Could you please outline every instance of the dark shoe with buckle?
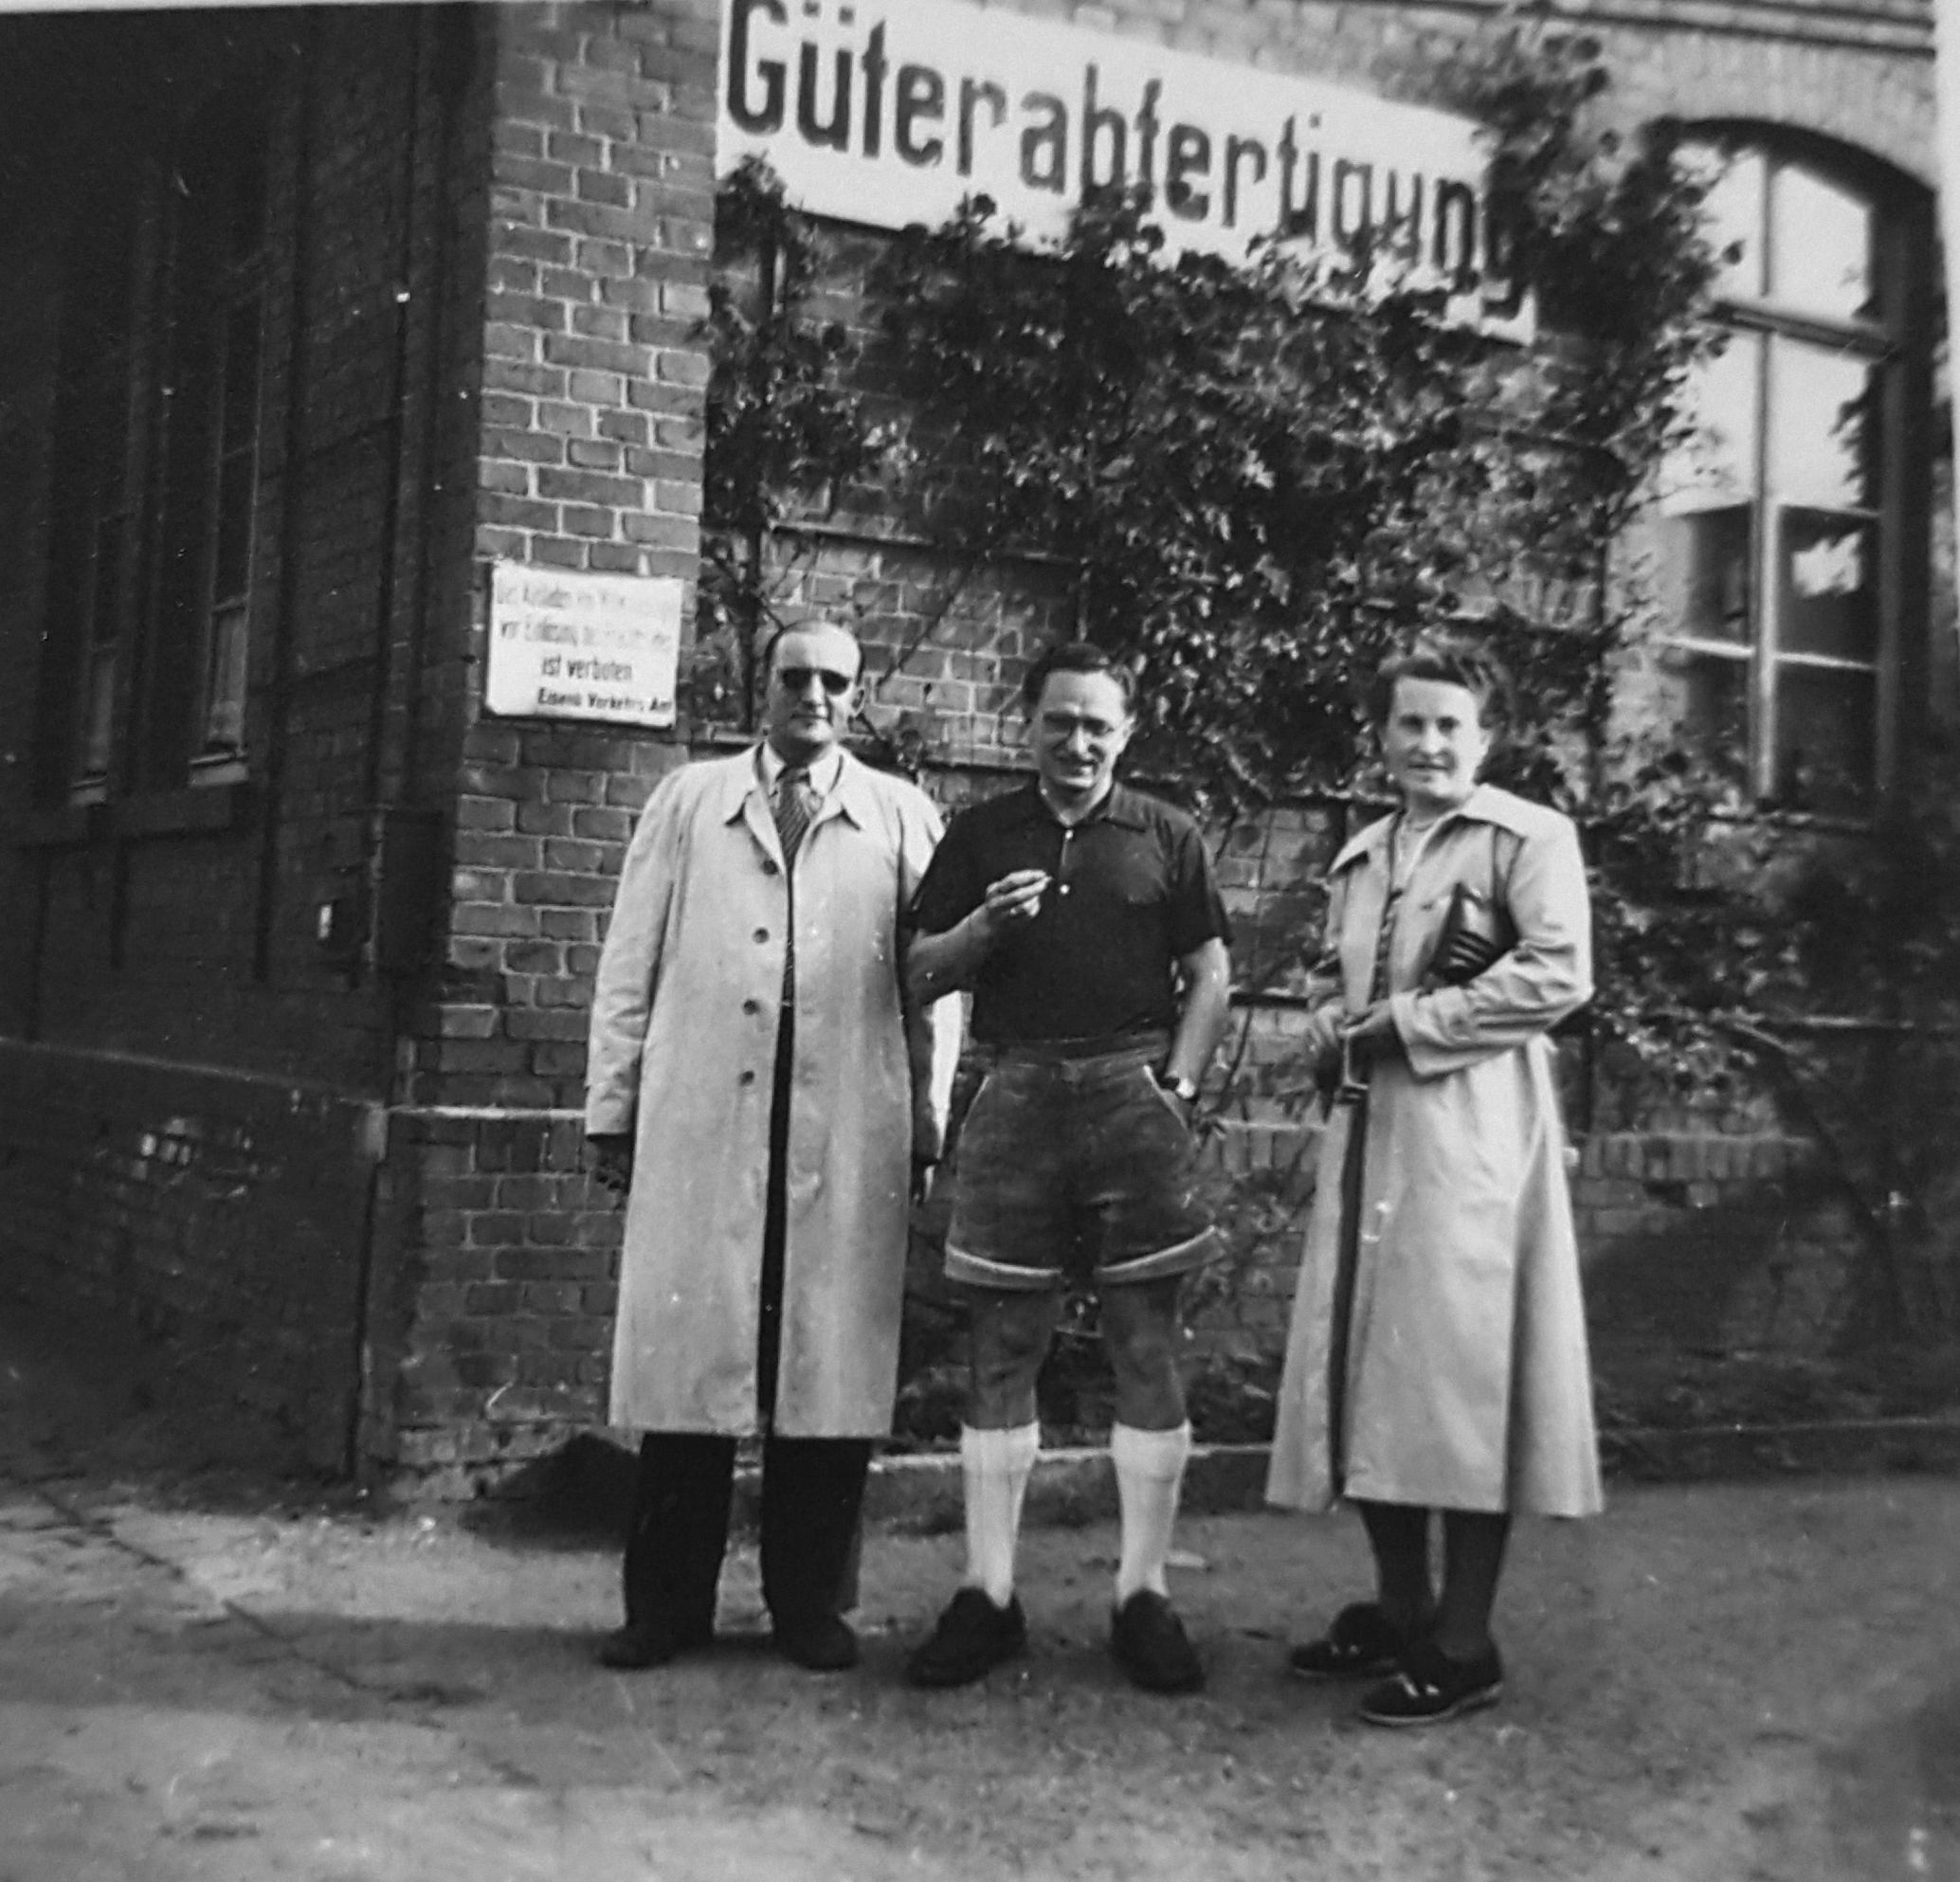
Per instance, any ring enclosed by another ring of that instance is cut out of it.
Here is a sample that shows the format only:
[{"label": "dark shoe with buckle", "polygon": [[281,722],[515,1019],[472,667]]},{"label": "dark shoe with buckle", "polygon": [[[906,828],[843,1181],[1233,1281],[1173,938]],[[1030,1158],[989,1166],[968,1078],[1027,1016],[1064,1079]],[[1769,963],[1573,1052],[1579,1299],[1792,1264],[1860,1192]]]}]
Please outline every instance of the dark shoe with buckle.
[{"label": "dark shoe with buckle", "polygon": [[940,1616],[933,1634],[914,1651],[906,1666],[907,1682],[922,1688],[949,1688],[968,1684],[1024,1650],[1027,1639],[1025,1615],[1017,1597],[1011,1597],[1005,1607],[998,1606],[979,1587],[962,1587]]},{"label": "dark shoe with buckle", "polygon": [[771,1632],[774,1649],[783,1658],[812,1672],[841,1672],[856,1666],[860,1658],[857,1635],[847,1623],[835,1614],[820,1614],[775,1621]]},{"label": "dark shoe with buckle", "polygon": [[1379,1676],[1392,1671],[1410,1642],[1376,1602],[1358,1602],[1342,1608],[1323,1637],[1293,1648],[1288,1656],[1288,1671],[1297,1676],[1313,1681],[1330,1681]]},{"label": "dark shoe with buckle", "polygon": [[1501,1694],[1502,1664],[1495,1644],[1471,1660],[1456,1660],[1442,1653],[1430,1639],[1417,1641],[1405,1653],[1394,1674],[1364,1695],[1359,1715],[1370,1724],[1391,1727],[1419,1726],[1442,1722],[1494,1704]]},{"label": "dark shoe with buckle", "polygon": [[671,1621],[625,1625],[603,1638],[594,1656],[599,1665],[618,1671],[644,1671],[664,1665],[681,1654],[706,1647],[713,1639],[713,1621],[678,1624]]},{"label": "dark shoe with buckle", "polygon": [[1204,1666],[1167,1598],[1149,1589],[1129,1596],[1113,1613],[1110,1650],[1134,1684],[1148,1692],[1179,1694],[1196,1690],[1204,1683]]}]

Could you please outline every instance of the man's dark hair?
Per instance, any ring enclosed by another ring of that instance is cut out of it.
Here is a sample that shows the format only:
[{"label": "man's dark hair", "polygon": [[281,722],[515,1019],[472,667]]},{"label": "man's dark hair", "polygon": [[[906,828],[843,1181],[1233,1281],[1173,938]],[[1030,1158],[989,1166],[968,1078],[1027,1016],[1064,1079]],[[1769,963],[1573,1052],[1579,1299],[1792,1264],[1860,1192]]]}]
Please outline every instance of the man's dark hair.
[{"label": "man's dark hair", "polygon": [[825,617],[817,617],[808,620],[778,624],[769,634],[762,645],[757,672],[765,685],[772,676],[775,650],[782,638],[789,633],[833,631],[851,640],[858,649],[858,679],[862,679],[864,672],[865,657],[862,642],[854,629],[840,622]]},{"label": "man's dark hair", "polygon": [[1460,635],[1435,632],[1420,634],[1406,648],[1385,661],[1376,673],[1370,700],[1375,724],[1386,725],[1392,710],[1395,686],[1402,680],[1424,680],[1455,685],[1469,692],[1478,699],[1479,722],[1486,731],[1500,732],[1510,721],[1512,707],[1512,686],[1509,675],[1496,656],[1472,640]]},{"label": "man's dark hair", "polygon": [[1030,714],[1035,710],[1047,679],[1054,673],[1106,674],[1117,683],[1123,694],[1126,712],[1134,710],[1137,686],[1134,670],[1094,643],[1082,641],[1052,643],[1036,660],[1022,680],[1021,696],[1024,706]]}]

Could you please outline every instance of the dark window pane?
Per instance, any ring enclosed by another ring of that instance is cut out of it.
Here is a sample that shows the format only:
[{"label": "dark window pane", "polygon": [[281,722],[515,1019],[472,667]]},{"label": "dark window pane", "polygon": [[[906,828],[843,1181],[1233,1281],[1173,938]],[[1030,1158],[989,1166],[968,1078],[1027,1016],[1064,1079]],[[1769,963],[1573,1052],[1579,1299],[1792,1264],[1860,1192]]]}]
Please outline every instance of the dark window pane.
[{"label": "dark window pane", "polygon": [[224,407],[222,427],[223,448],[229,450],[253,443],[256,431],[260,341],[260,302],[255,295],[234,305],[227,321],[225,347]]},{"label": "dark window pane", "polygon": [[1683,687],[1682,730],[1685,740],[1697,753],[1741,786],[1746,776],[1749,748],[1749,685],[1752,662],[1747,658],[1682,652],[1678,661]]},{"label": "dark window pane", "polygon": [[1750,636],[1751,506],[1742,505],[1673,516],[1662,521],[1664,598],[1676,631],[1687,638],[1748,642]]},{"label": "dark window pane", "polygon": [[255,255],[263,244],[266,214],[268,147],[265,126],[255,116],[242,116],[232,129],[228,255],[234,262]]},{"label": "dark window pane", "polygon": [[1875,772],[1876,677],[1868,672],[1782,664],[1778,669],[1775,752],[1775,794],[1779,803],[1789,808],[1824,812],[1853,812],[1864,806]]},{"label": "dark window pane", "polygon": [[1779,604],[1776,637],[1781,649],[1864,661],[1876,661],[1878,650],[1876,526],[1864,519],[1822,510],[1788,508],[1779,512]]},{"label": "dark window pane", "polygon": [[121,516],[102,519],[97,526],[92,584],[93,591],[90,624],[90,639],[96,645],[114,645],[119,635],[124,530]]},{"label": "dark window pane", "polygon": [[81,741],[80,774],[84,777],[100,777],[108,772],[112,754],[113,716],[116,676],[116,656],[113,648],[100,650],[92,656],[84,676],[83,709]]},{"label": "dark window pane", "polygon": [[213,598],[221,602],[243,594],[248,586],[255,459],[248,451],[224,460],[221,469],[218,500],[216,561],[213,579]]},{"label": "dark window pane", "polygon": [[206,700],[201,744],[204,756],[238,751],[243,743],[246,669],[246,614],[243,606],[221,610],[212,619],[207,665]]}]

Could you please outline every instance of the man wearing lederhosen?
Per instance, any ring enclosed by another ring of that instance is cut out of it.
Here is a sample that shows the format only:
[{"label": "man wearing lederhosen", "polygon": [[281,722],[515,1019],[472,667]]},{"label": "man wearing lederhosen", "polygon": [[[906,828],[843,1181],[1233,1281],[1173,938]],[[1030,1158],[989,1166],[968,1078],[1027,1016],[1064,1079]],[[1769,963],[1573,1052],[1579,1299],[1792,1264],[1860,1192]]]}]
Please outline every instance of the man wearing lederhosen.
[{"label": "man wearing lederhosen", "polygon": [[1132,1680],[1150,1691],[1184,1692],[1202,1684],[1203,1667],[1168,1599],[1165,1571],[1189,1439],[1178,1363],[1181,1283],[1214,1253],[1214,1230],[1196,1191],[1191,1106],[1227,1014],[1229,930],[1199,829],[1182,811],[1116,782],[1115,766],[1134,729],[1133,675],[1094,645],[1075,642],[1045,653],[1024,683],[1037,776],[1027,787],[955,816],[915,903],[910,978],[916,1001],[971,986],[973,1030],[988,1069],[962,1130],[947,1249],[947,1277],[965,1286],[971,1308],[971,1371],[962,1444],[969,1565],[965,1583],[907,1666],[918,1686],[962,1685],[1023,1648],[1026,1626],[1013,1583],[1022,1498],[1040,1447],[1034,1385],[1070,1285],[1094,1288],[1116,1385],[1112,1447],[1122,1521],[1110,1645]]}]

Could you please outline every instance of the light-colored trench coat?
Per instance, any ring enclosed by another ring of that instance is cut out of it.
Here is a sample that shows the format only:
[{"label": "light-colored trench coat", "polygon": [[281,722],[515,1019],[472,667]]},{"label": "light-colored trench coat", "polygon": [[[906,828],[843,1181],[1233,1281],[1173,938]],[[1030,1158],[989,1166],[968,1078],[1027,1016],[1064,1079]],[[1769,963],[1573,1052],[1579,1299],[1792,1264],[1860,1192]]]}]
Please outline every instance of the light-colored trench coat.
[{"label": "light-colored trench coat", "polygon": [[[611,1375],[611,1421],[643,1429],[745,1435],[757,1430],[756,1360],[771,1109],[789,901],[780,842],[753,751],[673,772],[649,799],[629,846],[597,976],[590,1031],[586,1131],[635,1134]],[[781,1352],[773,1429],[788,1437],[875,1437],[888,1432],[896,1384],[913,1151],[937,1155],[960,1036],[956,1000],[908,1018],[901,994],[900,925],[942,828],[923,792],[846,756],[794,859],[795,1010]]]},{"label": "light-colored trench coat", "polygon": [[[1586,1334],[1548,1027],[1590,997],[1589,908],[1576,830],[1566,817],[1485,785],[1431,830],[1393,921],[1386,982],[1403,1051],[1379,1056],[1367,1102],[1358,1253],[1350,1322],[1343,1470],[1330,1457],[1330,1371],[1341,1221],[1341,1176],[1354,1108],[1336,1104],[1325,1131],[1279,1395],[1267,1495],[1276,1505],[1324,1510],[1339,1496],[1457,1510],[1584,1515],[1602,1506]],[[1369,1004],[1389,878],[1389,818],[1364,829],[1334,860],[1322,995],[1358,1015]],[[1467,986],[1419,991],[1457,883],[1505,907],[1518,933],[1515,948]]]}]

